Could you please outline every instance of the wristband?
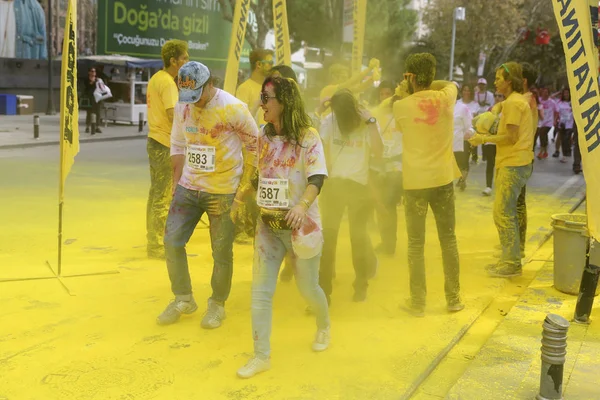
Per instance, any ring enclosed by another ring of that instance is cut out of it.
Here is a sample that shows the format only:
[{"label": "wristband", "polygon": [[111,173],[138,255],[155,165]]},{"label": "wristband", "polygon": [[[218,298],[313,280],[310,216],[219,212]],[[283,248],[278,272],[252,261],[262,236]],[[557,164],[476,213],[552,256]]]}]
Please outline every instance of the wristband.
[{"label": "wristband", "polygon": [[234,201],[239,204],[243,204],[245,203],[237,198],[234,198]]},{"label": "wristband", "polygon": [[309,204],[308,200],[304,199],[301,199],[300,202],[305,205],[307,210],[310,208],[310,202]]}]

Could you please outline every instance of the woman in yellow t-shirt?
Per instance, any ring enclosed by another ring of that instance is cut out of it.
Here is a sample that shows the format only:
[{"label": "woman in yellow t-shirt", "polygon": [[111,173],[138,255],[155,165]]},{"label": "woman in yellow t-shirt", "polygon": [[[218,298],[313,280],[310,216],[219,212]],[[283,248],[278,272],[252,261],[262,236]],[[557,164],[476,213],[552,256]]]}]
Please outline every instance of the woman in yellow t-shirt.
[{"label": "woman in yellow t-shirt", "polygon": [[527,220],[525,196],[526,196],[526,184],[532,173],[533,147],[534,136],[530,106],[523,94],[523,78],[521,65],[515,62],[509,62],[502,65],[497,69],[495,83],[498,92],[504,95],[506,100],[494,108],[494,112],[501,112],[497,135],[478,134],[468,141],[473,145],[492,143],[497,144],[496,165],[496,195],[494,205],[494,220],[498,231],[502,249],[502,254],[499,261],[487,269],[491,276],[505,277],[520,276],[522,272],[521,259],[524,255]]}]

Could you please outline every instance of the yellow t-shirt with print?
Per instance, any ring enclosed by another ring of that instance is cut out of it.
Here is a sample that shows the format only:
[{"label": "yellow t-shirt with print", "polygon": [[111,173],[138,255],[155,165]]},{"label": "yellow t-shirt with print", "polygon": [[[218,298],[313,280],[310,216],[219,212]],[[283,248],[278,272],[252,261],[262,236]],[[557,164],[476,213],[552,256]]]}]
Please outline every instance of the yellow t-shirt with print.
[{"label": "yellow t-shirt with print", "polygon": [[264,112],[260,106],[260,100],[262,89],[262,85],[252,79],[248,79],[237,88],[235,96],[247,105],[257,124],[261,126],[265,124],[264,117]]},{"label": "yellow t-shirt with print", "polygon": [[155,140],[166,147],[170,147],[170,138],[172,125],[167,115],[167,109],[173,109],[178,101],[178,89],[174,79],[171,75],[164,70],[161,70],[154,74],[149,81],[147,89],[147,114],[149,129],[148,137]]},{"label": "yellow t-shirt with print", "polygon": [[526,97],[522,94],[513,91],[502,104],[502,113],[498,130],[498,135],[507,135],[507,125],[514,125],[518,126],[518,135],[517,142],[513,144],[506,142],[497,143],[496,168],[507,167],[525,166],[530,164],[534,157],[533,149],[534,133],[532,118],[533,111]]},{"label": "yellow t-shirt with print", "polygon": [[454,124],[454,108],[458,91],[454,84],[448,84],[440,90],[422,90],[395,102],[393,108],[394,117],[396,122],[396,129],[402,132],[403,154],[402,164],[404,189],[412,190],[438,187],[446,185],[461,176],[453,152]]}]

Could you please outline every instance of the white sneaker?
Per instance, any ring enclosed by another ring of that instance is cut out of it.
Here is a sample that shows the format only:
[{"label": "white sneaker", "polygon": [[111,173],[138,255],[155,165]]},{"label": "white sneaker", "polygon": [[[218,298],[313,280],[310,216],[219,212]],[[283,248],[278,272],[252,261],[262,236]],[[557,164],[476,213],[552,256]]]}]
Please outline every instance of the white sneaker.
[{"label": "white sneaker", "polygon": [[491,196],[492,192],[492,188],[488,187],[486,187],[482,192],[483,195],[486,196]]},{"label": "white sneaker", "polygon": [[316,334],[315,339],[312,345],[312,350],[316,352],[320,352],[324,351],[328,348],[330,341],[330,329],[328,328],[326,329],[322,329],[318,330]]},{"label": "white sneaker", "polygon": [[222,322],[226,317],[224,306],[220,304],[212,299],[208,299],[208,307],[205,313],[201,322],[201,327],[205,329],[213,329],[217,328],[221,326]]},{"label": "white sneaker", "polygon": [[237,371],[237,376],[240,378],[247,379],[252,377],[259,373],[269,370],[271,367],[270,360],[264,360],[259,358],[255,356],[248,361],[248,363]]}]

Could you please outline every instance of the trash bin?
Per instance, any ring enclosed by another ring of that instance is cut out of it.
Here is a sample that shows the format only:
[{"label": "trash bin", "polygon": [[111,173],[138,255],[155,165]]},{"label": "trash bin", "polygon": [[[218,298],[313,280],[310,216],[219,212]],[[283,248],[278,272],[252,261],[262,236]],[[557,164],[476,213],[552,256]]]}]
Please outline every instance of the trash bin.
[{"label": "trash bin", "polygon": [[[554,230],[553,238],[554,256],[554,287],[561,292],[569,294],[578,295],[583,271],[585,267],[587,244],[589,238],[587,230],[587,215],[583,214],[556,214],[551,216]],[[590,263],[596,265],[600,266],[600,245],[596,244],[592,250],[590,256]],[[600,284],[595,292],[597,296],[600,292]]]},{"label": "trash bin", "polygon": [[33,96],[25,95],[17,95],[17,111],[18,115],[32,115],[34,111],[34,98]]},{"label": "trash bin", "polygon": [[0,115],[16,115],[17,111],[17,99],[16,95],[10,94],[0,94]]}]

